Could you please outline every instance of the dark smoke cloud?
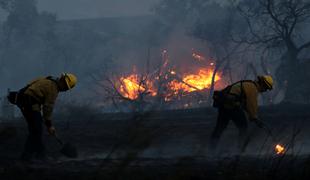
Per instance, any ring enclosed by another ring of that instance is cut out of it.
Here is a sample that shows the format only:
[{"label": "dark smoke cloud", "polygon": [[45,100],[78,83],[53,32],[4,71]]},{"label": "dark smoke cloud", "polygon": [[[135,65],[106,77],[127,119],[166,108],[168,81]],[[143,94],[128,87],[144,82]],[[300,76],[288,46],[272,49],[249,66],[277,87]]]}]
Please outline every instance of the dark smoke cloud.
[{"label": "dark smoke cloud", "polygon": [[128,16],[133,16],[151,14],[150,8],[159,0],[38,0],[38,6],[40,10],[42,10],[56,13],[59,19],[80,19],[100,17],[105,17]]}]

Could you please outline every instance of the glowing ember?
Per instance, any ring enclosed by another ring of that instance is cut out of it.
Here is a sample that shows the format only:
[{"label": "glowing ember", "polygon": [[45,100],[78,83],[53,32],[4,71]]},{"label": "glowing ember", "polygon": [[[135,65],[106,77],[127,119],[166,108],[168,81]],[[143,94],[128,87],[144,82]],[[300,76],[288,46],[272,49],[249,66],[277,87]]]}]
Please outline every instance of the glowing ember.
[{"label": "glowing ember", "polygon": [[133,74],[127,77],[121,77],[120,80],[121,83],[119,89],[120,93],[125,97],[133,100],[138,98],[139,94],[142,93],[149,93],[153,96],[156,96],[157,93],[156,92],[152,90],[152,82],[148,81],[144,82],[146,83],[141,83],[141,79],[139,78],[137,74]]},{"label": "glowing ember", "polygon": [[278,144],[275,146],[275,150],[278,155],[283,154],[284,154],[285,150],[285,149],[282,145]]},{"label": "glowing ember", "polygon": [[[177,93],[177,91],[191,92],[210,88],[212,81],[213,71],[211,70],[200,69],[197,74],[191,74],[187,75],[182,78],[182,82],[180,82],[176,80],[171,81],[169,84],[170,89]],[[214,80],[215,82],[219,80],[220,80],[220,76],[218,75],[216,75]]]},{"label": "glowing ember", "polygon": [[162,53],[163,64],[163,68],[167,67],[169,62],[168,50],[167,52],[167,50],[163,50]]},{"label": "glowing ember", "polygon": [[192,53],[192,57],[197,60],[200,61],[202,61],[206,59],[202,56],[196,53]]}]

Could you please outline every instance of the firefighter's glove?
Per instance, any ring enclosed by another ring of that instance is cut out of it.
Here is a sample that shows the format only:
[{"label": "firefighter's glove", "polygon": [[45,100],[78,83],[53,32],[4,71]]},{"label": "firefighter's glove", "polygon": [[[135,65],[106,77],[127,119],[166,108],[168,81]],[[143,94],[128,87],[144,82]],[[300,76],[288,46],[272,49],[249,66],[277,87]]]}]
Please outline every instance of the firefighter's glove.
[{"label": "firefighter's glove", "polygon": [[251,120],[256,123],[256,125],[260,128],[264,128],[265,125],[264,124],[261,120],[256,118],[256,119]]},{"label": "firefighter's glove", "polygon": [[50,128],[49,126],[47,130],[49,135],[55,135],[56,134],[56,130],[54,126],[51,126]]}]

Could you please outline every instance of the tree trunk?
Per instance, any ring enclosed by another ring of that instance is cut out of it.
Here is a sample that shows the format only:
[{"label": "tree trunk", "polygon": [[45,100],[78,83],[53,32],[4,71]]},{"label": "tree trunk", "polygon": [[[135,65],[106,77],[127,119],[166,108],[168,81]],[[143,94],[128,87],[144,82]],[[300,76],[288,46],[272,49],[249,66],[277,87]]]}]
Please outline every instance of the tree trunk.
[{"label": "tree trunk", "polygon": [[288,51],[284,54],[283,58],[283,62],[279,67],[276,74],[279,81],[279,87],[282,89],[286,89],[286,93],[285,96],[284,101],[293,102],[294,102],[302,100],[298,96],[298,91],[299,91],[298,87],[302,80],[301,75],[299,71],[299,62],[297,56],[298,56],[298,52],[296,49],[292,48],[293,49],[288,49]]},{"label": "tree trunk", "polygon": [[212,79],[211,83],[209,96],[207,100],[207,104],[211,106],[212,104],[212,97],[214,92],[215,82],[215,78],[218,71],[223,62],[219,61],[221,62],[217,65],[216,65],[212,75]]}]

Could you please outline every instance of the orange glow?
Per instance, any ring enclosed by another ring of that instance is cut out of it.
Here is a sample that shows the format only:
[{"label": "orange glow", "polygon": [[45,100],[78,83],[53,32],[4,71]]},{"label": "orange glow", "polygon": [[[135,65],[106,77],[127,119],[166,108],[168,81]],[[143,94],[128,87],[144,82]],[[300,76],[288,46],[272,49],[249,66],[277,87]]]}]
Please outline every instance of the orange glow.
[{"label": "orange glow", "polygon": [[278,144],[275,146],[275,148],[276,154],[281,155],[279,154],[284,154],[285,150],[285,149],[282,145]]},{"label": "orange glow", "polygon": [[[127,76],[119,77],[119,84],[116,84],[117,90],[122,96],[132,100],[138,99],[141,94],[151,96],[155,96],[158,94],[157,89],[163,89],[166,94],[162,94],[165,101],[171,101],[177,97],[179,101],[181,97],[175,95],[186,95],[192,92],[208,89],[211,87],[214,67],[215,63],[211,61],[210,64],[207,64],[208,68],[199,68],[195,73],[187,74],[181,74],[180,72],[169,65],[169,56],[167,50],[163,50],[161,54],[162,56],[162,64],[159,68],[158,74],[150,77],[144,80],[136,73],[136,68],[134,67],[133,73]],[[203,56],[193,52],[192,56],[195,60],[202,61],[207,60]],[[214,82],[218,82],[221,78],[219,74],[216,74],[214,78]],[[164,86],[163,88],[156,87],[157,85]],[[188,104],[185,106],[189,107],[192,105]],[[164,84],[161,84],[163,80]]]},{"label": "orange glow", "polygon": [[153,96],[155,96],[157,95],[156,91],[152,90],[153,85],[151,84],[153,83],[147,80],[145,83],[140,83],[142,82],[140,78],[139,78],[137,74],[132,74],[132,75],[125,77],[121,77],[120,80],[121,83],[119,89],[120,93],[125,97],[133,100],[138,98],[139,94],[142,93],[149,93]]},{"label": "orange glow", "polygon": [[[176,95],[179,91],[189,92],[193,92],[199,90],[208,89],[211,87],[213,72],[212,70],[200,69],[197,74],[191,74],[185,75],[182,79],[183,82],[180,82],[176,80],[171,81],[169,84],[170,89],[174,91]],[[216,83],[219,79],[220,81],[220,76],[218,75],[216,75],[214,80]]]},{"label": "orange glow", "polygon": [[[174,79],[169,81],[167,85],[169,92],[165,96],[165,101],[170,101],[173,96],[177,95],[181,92],[191,93],[192,92],[207,89],[211,87],[213,72],[213,70],[209,69],[201,69],[195,74],[186,74],[181,77],[181,80]],[[117,87],[121,95],[132,100],[138,99],[140,93],[144,93],[153,96],[157,95],[155,84],[159,80],[159,76],[157,76],[152,80],[149,79],[144,81],[136,74],[134,73],[128,76],[119,78],[121,84]],[[176,71],[171,70],[169,74],[175,77],[179,77]],[[219,81],[222,78],[217,74],[215,77],[215,82]],[[170,79],[167,74],[162,78]]]}]

